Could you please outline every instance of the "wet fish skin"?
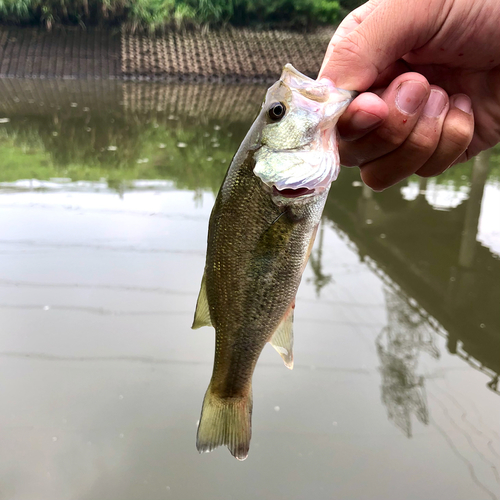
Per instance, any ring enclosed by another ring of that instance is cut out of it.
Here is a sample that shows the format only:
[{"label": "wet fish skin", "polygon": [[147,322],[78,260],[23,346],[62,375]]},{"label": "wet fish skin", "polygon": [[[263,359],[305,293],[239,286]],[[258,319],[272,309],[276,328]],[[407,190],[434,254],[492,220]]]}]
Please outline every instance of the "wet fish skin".
[{"label": "wet fish skin", "polygon": [[[225,444],[235,457],[241,460],[247,457],[251,435],[252,389],[251,382],[256,363],[266,343],[271,341],[289,368],[293,366],[292,343],[292,327],[295,298],[321,216],[331,181],[336,175],[331,169],[338,169],[338,153],[336,149],[334,122],[350,101],[352,95],[339,91],[337,110],[326,118],[315,109],[328,106],[328,88],[302,75],[287,64],[279,82],[269,89],[261,111],[234,158],[216,200],[210,219],[206,263],[193,328],[212,324],[217,331],[213,373],[204,401],[197,437],[197,447],[200,452],[206,452]],[[269,107],[281,102],[286,108],[285,116],[275,124],[270,118]],[[289,197],[289,189],[302,189],[306,195]],[[303,160],[319,163],[315,170]],[[303,87],[297,92],[294,86]]]}]

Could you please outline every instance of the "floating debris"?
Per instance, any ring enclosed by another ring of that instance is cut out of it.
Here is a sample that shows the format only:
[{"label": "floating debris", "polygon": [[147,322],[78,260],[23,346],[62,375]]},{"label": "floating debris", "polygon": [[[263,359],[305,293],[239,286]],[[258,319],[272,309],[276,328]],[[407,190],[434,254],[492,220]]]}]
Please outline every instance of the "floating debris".
[{"label": "floating debris", "polygon": [[0,124],[2,123],[6,123],[10,122],[10,118],[0,118]]},{"label": "floating debris", "polygon": [[143,159],[138,159],[137,162],[139,164],[145,163],[149,162],[149,158],[141,158]]},{"label": "floating debris", "polygon": [[78,103],[74,102],[70,103],[70,105],[73,109],[74,108],[78,107]]},{"label": "floating debris", "polygon": [[182,148],[186,148],[187,146],[187,144],[183,142],[179,142],[178,144],[177,142],[177,147]]},{"label": "floating debris", "polygon": [[163,143],[160,143],[159,146],[160,149],[163,149],[167,146]]},{"label": "floating debris", "polygon": [[117,146],[111,145],[107,147],[107,150],[110,151],[115,151],[117,150]]},{"label": "floating debris", "polygon": [[362,186],[362,182],[358,181],[353,181],[352,184],[353,187],[360,187]]}]

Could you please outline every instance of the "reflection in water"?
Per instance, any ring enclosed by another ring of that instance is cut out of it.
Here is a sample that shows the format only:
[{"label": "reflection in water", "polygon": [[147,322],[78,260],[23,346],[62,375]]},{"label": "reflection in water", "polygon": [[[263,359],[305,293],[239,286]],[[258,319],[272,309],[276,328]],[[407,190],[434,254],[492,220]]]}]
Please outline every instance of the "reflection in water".
[{"label": "reflection in water", "polygon": [[381,390],[381,400],[387,408],[389,418],[404,432],[407,437],[412,437],[411,415],[414,414],[422,424],[428,424],[429,420],[424,376],[417,374],[419,356],[421,352],[426,352],[436,359],[439,359],[439,352],[435,344],[434,335],[427,321],[396,292],[385,287],[384,290],[389,323],[382,330],[376,340],[377,352],[380,358],[382,379]]},{"label": "reflection in water", "polygon": [[[488,387],[497,392],[500,369],[500,289],[500,261],[497,256],[500,249],[487,249],[476,240],[477,228],[484,186],[492,169],[487,161],[493,157],[486,153],[476,159],[471,180],[471,197],[449,211],[435,210],[428,202],[426,196],[418,195],[409,200],[402,197],[399,190],[389,190],[382,195],[371,192],[364,187],[357,190],[350,186],[356,178],[348,169],[334,184],[325,211],[327,217],[335,221],[355,244],[361,257],[369,255],[392,282],[397,282],[405,296],[413,297],[446,334],[448,341],[448,349],[491,377]],[[429,192],[430,184],[424,183],[419,186]],[[497,217],[492,212],[481,217]],[[496,186],[494,180],[489,186]]]},{"label": "reflection in water", "polygon": [[473,265],[477,243],[476,238],[478,231],[478,226],[482,200],[485,186],[490,168],[490,163],[491,151],[484,151],[475,158],[473,164],[471,186],[464,223],[458,261],[461,267],[470,269]]},{"label": "reflection in water", "polygon": [[[259,105],[264,90],[261,86],[186,85],[108,82],[21,81],[0,80],[3,98],[0,104],[0,115],[8,117],[0,126],[0,153],[4,167],[0,171],[0,184],[4,192],[66,190],[113,190],[123,198],[128,191],[155,188],[162,190],[177,187],[193,189],[196,204],[202,203],[204,189],[217,190],[229,162]],[[448,211],[437,210],[429,203],[438,184],[420,178],[414,197],[396,187],[380,195],[360,183],[355,170],[345,170],[333,185],[324,216],[339,226],[355,244],[360,255],[372,257],[390,278],[401,285],[408,296],[413,296],[448,331],[448,349],[492,375],[489,388],[497,392],[500,361],[494,354],[500,350],[500,278],[499,249],[491,251],[477,242],[476,236],[485,184],[490,177],[490,186],[497,186],[500,178],[499,154],[482,153],[474,162],[471,175],[468,166],[455,167],[439,178],[441,195],[445,190],[470,191],[469,200],[450,204]],[[317,296],[334,282],[323,266],[324,229],[322,225],[310,260]],[[173,253],[185,250],[130,247],[119,251]],[[49,244],[25,241],[25,247],[68,248],[68,243]],[[177,217],[167,213],[134,213],[130,215]],[[107,244],[89,244],[98,250]],[[188,221],[192,214],[181,214]]]},{"label": "reflection in water", "polygon": [[[497,411],[500,364],[500,253],[495,237],[478,240],[478,225],[498,231],[498,214],[484,202],[490,192],[499,196],[499,152],[451,170],[436,180],[420,180],[376,194],[361,184],[356,170],[346,169],[334,183],[303,285],[297,313],[297,370],[284,375],[273,354],[260,362],[255,381],[262,386],[256,406],[261,436],[259,459],[237,470],[217,453],[207,461],[195,455],[193,439],[201,388],[211,365],[212,335],[188,332],[205,254],[206,226],[213,196],[262,96],[262,87],[184,86],[90,82],[23,82],[1,81],[0,124],[0,255],[0,306],[3,330],[0,363],[2,372],[0,426],[14,430],[15,440],[4,433],[0,465],[33,456],[42,472],[63,475],[68,461],[68,484],[108,453],[113,459],[105,475],[98,465],[76,496],[84,498],[113,498],[118,483],[134,489],[121,497],[160,499],[173,490],[177,498],[304,498],[388,498],[378,479],[382,475],[412,498],[448,497],[462,500],[494,498],[500,454]],[[6,487],[9,498],[22,498],[9,493],[31,476],[24,468]],[[34,486],[54,499],[75,496],[72,486],[59,495],[39,482]],[[406,470],[418,470],[430,480],[418,484],[404,475]],[[367,489],[357,488],[360,456],[367,463],[362,476]],[[223,469],[231,479],[223,486],[213,481]],[[288,478],[284,485],[275,486],[275,474]],[[415,433],[414,420],[430,425]],[[401,431],[413,440],[397,439]]]},{"label": "reflection in water", "polygon": [[327,285],[332,282],[332,278],[331,274],[324,274],[322,267],[323,244],[324,238],[324,227],[322,222],[320,222],[319,234],[318,235],[313,249],[310,255],[310,265],[314,273],[314,282],[316,290],[316,294],[319,299],[321,293],[321,289]]}]

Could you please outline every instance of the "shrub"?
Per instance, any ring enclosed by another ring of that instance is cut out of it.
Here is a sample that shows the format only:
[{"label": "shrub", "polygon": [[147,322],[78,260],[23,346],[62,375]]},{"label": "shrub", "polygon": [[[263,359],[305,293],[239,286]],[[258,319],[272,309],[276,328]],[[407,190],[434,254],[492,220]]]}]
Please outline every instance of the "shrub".
[{"label": "shrub", "polygon": [[[0,0],[0,22],[23,24],[42,24],[50,28],[53,24],[117,25],[129,27],[133,29],[144,28],[154,31],[165,25],[174,25],[179,26],[188,24],[218,26],[228,23],[241,26],[254,25],[306,27],[327,23],[331,24],[338,21],[343,9],[337,0]],[[343,0],[352,3],[356,0]]]}]

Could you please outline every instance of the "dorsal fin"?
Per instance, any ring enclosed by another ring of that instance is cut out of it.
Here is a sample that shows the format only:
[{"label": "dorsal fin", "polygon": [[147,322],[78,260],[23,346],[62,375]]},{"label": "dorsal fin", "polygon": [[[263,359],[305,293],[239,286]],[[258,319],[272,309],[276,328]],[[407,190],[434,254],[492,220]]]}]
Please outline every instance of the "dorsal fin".
[{"label": "dorsal fin", "polygon": [[283,319],[274,333],[270,341],[271,345],[275,348],[282,358],[286,367],[293,370],[293,311],[295,304],[294,302],[292,305],[284,316]]},{"label": "dorsal fin", "polygon": [[198,298],[194,318],[193,323],[191,329],[197,329],[203,326],[212,326],[209,307],[207,298],[206,287],[206,282],[205,273],[204,273]]}]

